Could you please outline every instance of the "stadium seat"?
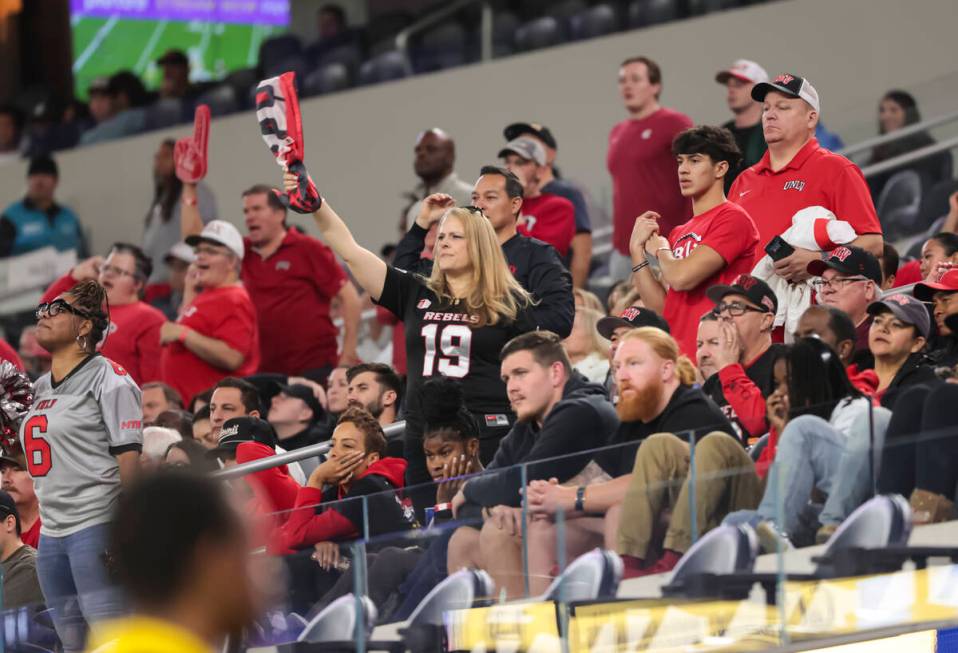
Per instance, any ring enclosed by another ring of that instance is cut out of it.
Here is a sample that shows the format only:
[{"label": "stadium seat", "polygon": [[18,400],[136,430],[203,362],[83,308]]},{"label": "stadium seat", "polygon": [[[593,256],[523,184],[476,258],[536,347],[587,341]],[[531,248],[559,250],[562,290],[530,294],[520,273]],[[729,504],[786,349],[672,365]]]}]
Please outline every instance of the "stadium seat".
[{"label": "stadium seat", "polygon": [[279,63],[293,56],[302,54],[303,48],[299,38],[292,34],[285,34],[264,40],[259,49],[259,67],[261,71],[265,71],[275,70]]},{"label": "stadium seat", "polygon": [[582,0],[566,0],[552,4],[545,13],[562,21],[567,21],[573,16],[582,13],[588,9],[588,4]]},{"label": "stadium seat", "polygon": [[729,9],[739,6],[741,3],[737,0],[688,0],[688,9],[690,15],[701,15]]},{"label": "stadium seat", "polygon": [[147,130],[161,129],[179,124],[184,121],[184,108],[182,100],[178,98],[161,98],[147,108],[145,121]]},{"label": "stadium seat", "polygon": [[493,18],[493,57],[499,57],[511,55],[515,50],[515,34],[520,24],[519,18],[515,14],[508,12],[496,12]]},{"label": "stadium seat", "polygon": [[561,23],[555,18],[551,16],[546,16],[521,25],[515,32],[515,43],[517,51],[522,52],[535,50],[556,45],[562,42],[564,35]]},{"label": "stadium seat", "polygon": [[619,26],[616,10],[612,6],[605,4],[601,4],[569,17],[570,37],[574,40],[584,40],[610,34],[618,30]]},{"label": "stadium seat", "polygon": [[351,76],[355,75],[359,68],[363,60],[363,55],[357,44],[347,44],[328,51],[312,63],[314,69],[335,63],[343,64],[349,71]]},{"label": "stadium seat", "polygon": [[348,594],[337,599],[331,603],[310,621],[299,636],[297,641],[312,643],[330,643],[355,641],[357,623],[362,623],[367,637],[372,633],[377,617],[377,608],[368,596],[362,596],[360,601],[361,609],[358,604],[356,595]]},{"label": "stadium seat", "polygon": [[576,558],[559,577],[554,580],[540,599],[544,601],[561,601],[566,602],[594,600],[603,597],[614,597],[623,573],[623,564],[618,554],[613,551],[597,548]]},{"label": "stadium seat", "polygon": [[914,170],[901,170],[890,177],[885,184],[876,203],[876,209],[884,231],[886,238],[893,240],[916,233],[923,227],[918,222],[918,218],[922,195],[922,181],[919,173]]},{"label": "stadium seat", "polygon": [[495,587],[493,580],[484,570],[461,570],[449,576],[431,590],[423,599],[412,613],[408,621],[410,626],[426,625],[443,626],[443,612],[453,609],[462,609],[473,607],[477,601],[492,597]]},{"label": "stadium seat", "polygon": [[361,65],[359,73],[359,85],[367,85],[400,79],[408,76],[405,59],[401,53],[394,50],[379,55]]},{"label": "stadium seat", "polygon": [[907,546],[912,527],[911,512],[909,502],[899,495],[883,495],[874,497],[860,506],[847,517],[829,539],[822,557],[827,558],[844,549],[874,549],[892,546]]},{"label": "stadium seat", "polygon": [[445,23],[424,34],[419,42],[413,49],[412,57],[414,62],[414,67],[417,72],[426,72],[459,66],[464,64],[466,60],[466,32],[459,23]]},{"label": "stadium seat", "polygon": [[674,568],[670,586],[670,592],[682,587],[694,576],[702,574],[722,575],[752,571],[759,551],[758,539],[753,529],[747,525],[724,525],[713,529],[700,538],[682,557]]},{"label": "stadium seat", "polygon": [[303,80],[301,85],[303,97],[307,97],[331,93],[349,88],[351,84],[350,72],[343,63],[331,63],[309,73]]},{"label": "stadium seat", "polygon": [[298,83],[309,70],[308,65],[304,56],[300,54],[295,54],[278,61],[268,67],[264,66],[263,73],[263,77],[272,77],[280,75],[286,72],[295,72]]},{"label": "stadium seat", "polygon": [[235,89],[229,83],[224,83],[209,90],[201,95],[197,99],[196,104],[206,104],[209,108],[212,116],[221,116],[236,112],[240,108],[238,103]]},{"label": "stadium seat", "polygon": [[918,221],[923,227],[931,225],[940,218],[948,213],[949,209],[948,197],[958,190],[958,180],[952,179],[947,179],[935,184],[923,194],[918,217]]},{"label": "stadium seat", "polygon": [[635,0],[628,6],[627,15],[628,28],[638,28],[674,20],[679,16],[675,0]]}]

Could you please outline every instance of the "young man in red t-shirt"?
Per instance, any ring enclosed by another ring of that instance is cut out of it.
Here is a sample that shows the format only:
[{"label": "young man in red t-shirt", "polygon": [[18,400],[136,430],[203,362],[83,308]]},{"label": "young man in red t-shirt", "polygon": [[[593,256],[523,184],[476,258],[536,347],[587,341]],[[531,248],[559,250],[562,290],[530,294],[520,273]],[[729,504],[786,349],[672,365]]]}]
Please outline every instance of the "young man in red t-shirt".
[{"label": "young man in red t-shirt", "polygon": [[97,280],[106,290],[109,307],[110,324],[105,339],[98,347],[101,353],[127,370],[139,386],[160,379],[160,327],[167,320],[160,311],[142,300],[146,282],[152,271],[152,261],[138,246],[125,243],[114,243],[106,259],[96,256],[83,261],[49,287],[40,302],[49,302],[82,281]]},{"label": "young man in red t-shirt", "polygon": [[[164,346],[161,358],[161,379],[177,390],[187,403],[196,395],[211,387],[226,376],[249,376],[257,371],[260,358],[258,328],[255,309],[246,290],[238,279],[244,252],[243,241],[236,227],[224,221],[214,220],[207,224],[199,235],[190,236],[185,241],[196,248],[195,272],[188,279],[183,308],[177,322],[164,322],[160,331],[161,342]],[[196,295],[196,287],[204,289]]]},{"label": "young man in red t-shirt", "polygon": [[544,147],[534,139],[527,137],[519,137],[509,142],[498,154],[508,170],[517,176],[523,186],[523,199],[518,226],[519,233],[526,236],[536,238],[553,246],[559,253],[563,260],[567,261],[572,240],[575,235],[575,207],[568,199],[553,194],[541,192],[542,179],[547,168],[547,154]]},{"label": "young man in red t-shirt", "polygon": [[[796,75],[782,74],[771,81],[755,84],[751,93],[754,100],[763,103],[762,124],[768,150],[759,162],[742,172],[736,179],[729,192],[729,199],[746,209],[755,220],[760,237],[756,253],[759,259],[764,256],[764,247],[775,237],[791,226],[792,217],[798,210],[811,206],[822,206],[853,226],[858,237],[852,243],[877,257],[883,254],[882,229],[861,170],[846,158],[822,148],[814,136],[819,119],[820,105],[818,93],[808,81]],[[796,248],[794,253],[774,263],[776,273],[789,281],[797,282],[809,279],[808,263],[821,257],[821,252]]]},{"label": "young man in red t-shirt", "polygon": [[629,117],[615,125],[610,132],[607,165],[613,184],[613,252],[609,270],[615,279],[627,278],[629,273],[629,242],[635,217],[650,209],[661,215],[660,232],[667,235],[675,226],[685,223],[692,215],[690,201],[680,193],[675,181],[675,164],[670,145],[677,134],[693,126],[693,121],[687,116],[674,110],[660,106],[659,99],[662,88],[661,70],[655,62],[645,57],[634,57],[622,62],[619,72],[619,90]]},{"label": "young man in red t-shirt", "polygon": [[[759,234],[752,219],[744,209],[726,200],[724,193],[724,177],[740,158],[740,152],[730,132],[724,128],[701,126],[684,131],[675,138],[672,147],[678,166],[678,182],[682,195],[692,199],[694,216],[687,222],[672,229],[667,239],[662,234],[660,222],[662,217],[657,211],[647,211],[635,220],[630,245],[634,273],[633,282],[645,305],[663,315],[669,324],[671,332],[685,354],[694,360],[696,353],[696,337],[699,319],[714,306],[706,295],[706,289],[714,285],[727,284],[740,275],[750,273],[755,265],[755,248]],[[656,258],[663,276],[661,282],[651,273],[649,258]]]}]

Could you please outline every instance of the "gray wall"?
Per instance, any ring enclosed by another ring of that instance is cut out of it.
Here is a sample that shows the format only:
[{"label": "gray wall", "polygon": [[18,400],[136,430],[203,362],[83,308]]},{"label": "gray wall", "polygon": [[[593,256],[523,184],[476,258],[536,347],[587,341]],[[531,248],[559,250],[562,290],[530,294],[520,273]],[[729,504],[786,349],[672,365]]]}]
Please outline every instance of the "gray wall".
[{"label": "gray wall", "polygon": [[[307,163],[321,191],[353,227],[359,241],[373,248],[395,238],[402,193],[416,183],[411,168],[413,138],[419,130],[438,124],[457,137],[460,175],[473,179],[480,165],[494,160],[504,124],[520,118],[548,123],[560,141],[559,162],[566,174],[585,183],[599,200],[607,201],[609,184],[604,162],[608,129],[624,116],[616,92],[617,63],[639,52],[659,60],[664,70],[663,103],[689,113],[698,122],[725,121],[724,91],[712,80],[716,70],[738,57],[751,57],[763,63],[771,73],[784,70],[806,74],[822,95],[822,119],[851,142],[874,132],[876,99],[889,87],[915,88],[927,116],[958,105],[953,83],[946,87],[937,81],[957,70],[947,44],[954,42],[956,6],[953,0],[785,0],[777,2],[441,73],[307,101],[302,106],[306,135]],[[139,240],[150,195],[151,154],[164,132],[60,154],[63,200],[75,207],[86,225],[92,228],[97,251],[117,239]],[[240,223],[239,192],[255,181],[279,183],[279,171],[261,140],[252,111],[213,122],[209,182],[217,194],[222,216]],[[24,166],[8,165],[0,169],[0,204],[22,194]],[[311,226],[309,218],[294,218]]]}]

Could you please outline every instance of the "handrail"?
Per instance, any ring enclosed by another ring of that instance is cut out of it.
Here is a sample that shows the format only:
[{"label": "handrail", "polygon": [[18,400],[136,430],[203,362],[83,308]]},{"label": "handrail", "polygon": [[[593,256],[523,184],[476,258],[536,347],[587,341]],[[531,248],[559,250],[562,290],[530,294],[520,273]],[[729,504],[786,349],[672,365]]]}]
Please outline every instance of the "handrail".
[{"label": "handrail", "polygon": [[958,110],[910,125],[898,130],[885,134],[870,138],[842,149],[837,153],[845,156],[872,148],[878,145],[882,145],[943,124],[958,121]]},{"label": "handrail", "polygon": [[862,174],[867,178],[908,164],[951,149],[958,147],[958,136],[949,139],[928,145],[905,153],[890,159],[866,167],[862,169]]},{"label": "handrail", "polygon": [[[328,441],[241,464],[230,468],[213,472],[213,477],[223,480],[228,480],[243,476],[247,474],[280,466],[289,463],[296,462],[324,454],[330,450],[331,445]],[[383,430],[387,440],[402,435],[405,430],[405,420],[386,425]]]},{"label": "handrail", "polygon": [[481,35],[481,61],[489,61],[492,57],[492,8],[487,0],[458,0],[439,9],[408,26],[399,32],[395,38],[395,48],[402,54],[407,73],[412,75],[414,71],[408,49],[410,38],[441,22],[450,16],[473,4],[482,2],[482,11],[480,27]]}]

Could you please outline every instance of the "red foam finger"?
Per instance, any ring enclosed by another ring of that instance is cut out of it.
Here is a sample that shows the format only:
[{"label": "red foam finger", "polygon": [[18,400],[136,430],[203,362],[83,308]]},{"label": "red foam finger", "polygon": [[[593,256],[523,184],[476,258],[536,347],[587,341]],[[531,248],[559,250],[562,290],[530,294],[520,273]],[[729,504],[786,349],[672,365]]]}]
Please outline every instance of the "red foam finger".
[{"label": "red foam finger", "polygon": [[209,107],[205,104],[201,104],[196,108],[194,118],[194,129],[193,138],[194,142],[203,154],[205,159],[208,146],[208,142],[210,127],[211,115]]}]

